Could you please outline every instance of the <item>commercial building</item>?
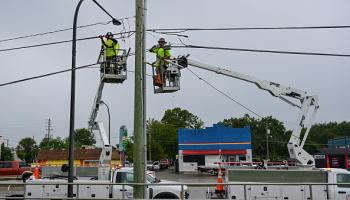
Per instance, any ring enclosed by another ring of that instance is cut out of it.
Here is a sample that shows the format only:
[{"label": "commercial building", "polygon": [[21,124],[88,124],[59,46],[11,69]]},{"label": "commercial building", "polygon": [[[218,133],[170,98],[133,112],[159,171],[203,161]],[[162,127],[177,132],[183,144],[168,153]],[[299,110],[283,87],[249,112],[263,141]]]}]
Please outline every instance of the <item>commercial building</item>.
[{"label": "commercial building", "polygon": [[[75,149],[74,154],[74,165],[77,166],[98,166],[100,157],[102,150],[103,149],[94,147],[92,148],[87,148]],[[60,166],[68,163],[68,150],[40,150],[37,157],[38,162],[40,165],[53,166]],[[120,165],[120,160],[119,153],[117,149],[113,148],[112,153],[112,159],[111,163],[113,167],[114,166]]]},{"label": "commercial building", "polygon": [[184,172],[197,171],[198,168],[216,168],[219,166],[215,162],[225,161],[226,162],[236,162],[241,161],[252,162],[252,151],[250,126],[248,126],[241,128],[237,128],[227,127],[221,124],[214,124],[213,127],[208,127],[204,129],[178,129],[178,153],[179,171]]},{"label": "commercial building", "polygon": [[350,137],[343,137],[345,138],[329,139],[327,143],[327,148],[323,148],[319,150],[319,153],[314,155],[316,163],[316,167],[319,168],[342,168],[350,170]]}]

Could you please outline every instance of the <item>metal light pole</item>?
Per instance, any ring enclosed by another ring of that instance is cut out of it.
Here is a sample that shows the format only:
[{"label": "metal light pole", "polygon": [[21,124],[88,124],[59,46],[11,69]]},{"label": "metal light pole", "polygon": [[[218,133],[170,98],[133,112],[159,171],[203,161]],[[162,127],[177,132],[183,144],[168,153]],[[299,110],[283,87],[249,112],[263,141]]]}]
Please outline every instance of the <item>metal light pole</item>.
[{"label": "metal light pole", "polygon": [[[74,127],[75,105],[75,79],[76,57],[76,39],[77,21],[79,10],[81,5],[84,0],[80,0],[77,5],[74,16],[73,23],[73,29],[72,50],[72,60],[71,81],[71,88],[70,109],[70,115],[69,148],[69,157],[68,164],[69,168],[68,173],[68,183],[73,183],[74,177]],[[119,25],[122,23],[121,22],[114,18],[99,4],[94,0],[93,1],[94,3],[98,5],[101,9],[111,17],[114,25]],[[71,198],[73,197],[73,185],[68,185],[68,197]]]},{"label": "metal light pole", "polygon": [[269,144],[268,140],[270,133],[270,129],[268,128],[266,128],[266,150],[267,160],[269,160]]},{"label": "metal light pole", "polygon": [[108,114],[109,122],[108,137],[110,145],[111,143],[111,136],[110,138],[111,130],[111,124],[110,115],[110,111],[109,107],[105,102],[101,100],[99,103],[100,104],[102,104],[106,106]]}]

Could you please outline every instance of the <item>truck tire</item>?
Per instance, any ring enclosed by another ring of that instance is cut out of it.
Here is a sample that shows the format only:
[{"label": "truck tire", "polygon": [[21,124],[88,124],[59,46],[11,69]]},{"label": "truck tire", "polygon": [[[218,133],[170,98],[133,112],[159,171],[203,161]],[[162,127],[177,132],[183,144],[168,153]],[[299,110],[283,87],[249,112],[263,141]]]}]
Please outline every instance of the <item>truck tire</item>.
[{"label": "truck tire", "polygon": [[25,183],[27,179],[29,179],[32,174],[30,173],[26,173],[22,174],[22,181]]},{"label": "truck tire", "polygon": [[[7,196],[5,196],[10,198],[5,198],[5,200],[22,200],[24,197],[24,195],[20,195],[16,194],[18,195],[13,195]],[[18,197],[18,199],[14,198],[17,197]]]},{"label": "truck tire", "polygon": [[153,199],[178,199],[180,198],[176,195],[172,193],[168,192],[162,192],[164,193],[160,193],[156,195]]}]

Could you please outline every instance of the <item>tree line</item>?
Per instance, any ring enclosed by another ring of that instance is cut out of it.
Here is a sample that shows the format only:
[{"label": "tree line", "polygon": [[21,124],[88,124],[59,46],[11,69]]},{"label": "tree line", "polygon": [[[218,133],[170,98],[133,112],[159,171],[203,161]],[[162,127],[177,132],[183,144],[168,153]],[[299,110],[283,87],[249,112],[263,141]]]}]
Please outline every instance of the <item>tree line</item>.
[{"label": "tree line", "polygon": [[[19,158],[29,163],[35,162],[38,154],[39,150],[64,150],[68,149],[69,142],[68,138],[63,138],[59,137],[51,138],[46,137],[41,140],[39,144],[31,137],[26,137],[21,139],[18,144],[15,150],[18,157]],[[74,131],[74,142],[75,148],[79,148],[83,145],[96,145],[96,140],[92,132],[87,129],[83,128],[84,129],[78,129]],[[10,148],[6,147],[2,143],[1,150],[1,160],[6,161],[10,161],[14,159],[14,156]]]},{"label": "tree line", "polygon": [[[147,129],[148,159],[153,160],[158,160],[164,158],[169,158],[174,159],[178,153],[178,139],[177,134],[179,128],[194,129],[199,129],[204,128],[204,122],[197,116],[185,109],[176,108],[166,110],[160,121],[153,118],[147,120]],[[284,123],[270,116],[262,118],[255,118],[247,114],[241,117],[232,117],[217,122],[229,127],[238,128],[246,126],[250,126],[252,138],[252,148],[253,158],[260,160],[266,158],[266,130],[271,130],[268,136],[269,152],[270,160],[282,160],[290,158],[286,146],[293,131],[286,129]],[[345,137],[350,135],[350,122],[327,122],[314,124],[311,129],[305,144],[304,149],[311,154],[316,153],[321,148],[327,146],[327,141],[330,139]],[[36,158],[39,150],[51,150],[68,149],[68,138],[43,138],[38,145],[32,137],[26,137],[19,142],[16,148],[16,153],[19,158],[28,162],[33,162]],[[75,139],[75,147],[79,148],[83,145],[96,145],[96,140],[93,134],[87,129],[78,129],[74,131]],[[126,154],[130,162],[133,158],[133,141],[131,136],[128,140],[124,142]],[[10,149],[2,144],[1,149],[1,160],[13,160],[13,155]]]},{"label": "tree line", "polygon": [[[266,141],[268,141],[269,149],[269,156],[270,160],[284,160],[289,158],[287,147],[292,131],[286,129],[284,123],[271,116],[260,118],[255,118],[247,114],[241,117],[234,117],[222,120],[217,122],[229,127],[237,128],[241,128],[245,126],[250,126],[252,138],[252,148],[253,158],[257,160],[265,159],[267,156],[267,151]],[[178,143],[177,132],[179,128],[196,129],[204,128],[204,123],[199,117],[186,110],[179,108],[175,108],[166,110],[161,120],[151,119],[147,121],[148,158],[151,160],[158,160],[164,158],[170,158],[174,159],[178,152]],[[314,124],[311,129],[307,140],[304,147],[309,154],[314,154],[321,148],[327,146],[327,141],[330,139],[345,137],[350,135],[350,122],[343,121],[345,122],[327,122]],[[126,145],[126,153],[128,157],[128,160],[132,161],[132,146],[133,148],[132,140],[129,140]],[[266,133],[269,128],[268,140],[266,140]]]}]

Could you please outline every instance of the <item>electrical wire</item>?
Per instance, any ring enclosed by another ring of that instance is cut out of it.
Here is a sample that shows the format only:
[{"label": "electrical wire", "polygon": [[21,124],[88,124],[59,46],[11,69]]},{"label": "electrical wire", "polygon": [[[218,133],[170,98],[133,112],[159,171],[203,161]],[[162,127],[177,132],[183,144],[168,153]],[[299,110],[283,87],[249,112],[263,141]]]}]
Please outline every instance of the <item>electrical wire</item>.
[{"label": "electrical wire", "polygon": [[271,27],[232,27],[212,28],[161,28],[147,29],[147,31],[157,32],[158,31],[173,31],[171,32],[163,32],[166,33],[182,33],[188,31],[223,31],[242,30],[284,30],[313,29],[345,29],[350,28],[350,26],[348,25],[336,25],[332,26],[291,26]]},{"label": "electrical wire", "polygon": [[187,69],[200,80],[201,80],[212,88],[220,93],[229,99],[245,109],[255,115],[260,118],[264,118],[261,115],[249,108],[233,98],[216,87],[215,86],[204,79],[187,67],[186,69]]},{"label": "electrical wire", "polygon": [[[50,31],[39,33],[32,34],[28,35],[22,36],[11,38],[0,40],[0,43],[3,42],[15,40],[28,38],[40,36],[52,34],[62,32],[68,31],[74,29],[72,28],[64,28],[62,29],[61,29]],[[90,27],[98,25],[107,25],[111,23],[113,21],[109,20],[111,21],[102,22],[98,22],[90,24],[78,26],[77,28],[83,28]],[[125,18],[121,18],[117,20],[120,20],[134,18],[132,17],[127,17]]]},{"label": "electrical wire", "polygon": [[[40,75],[27,78],[17,80],[5,83],[0,84],[0,88],[1,87],[9,85],[12,85],[18,83],[23,82],[40,78],[46,77],[63,73],[68,72],[73,70],[71,69],[65,69],[67,70],[63,70],[50,73]],[[95,64],[91,64],[80,66],[75,68],[75,70],[78,70],[90,67],[99,64],[97,63],[93,63]]]},{"label": "electrical wire", "polygon": [[236,51],[252,52],[261,53],[265,53],[284,54],[305,55],[320,56],[342,57],[350,57],[350,54],[341,54],[327,53],[311,52],[307,52],[287,51],[270,50],[256,49],[251,49],[237,48],[221,47],[209,46],[189,45],[178,45],[176,46],[172,46],[172,48],[187,48],[206,49],[217,50]]},{"label": "electrical wire", "polygon": [[[47,43],[38,44],[26,46],[17,47],[4,49],[0,49],[0,52],[3,52],[17,50],[30,48],[46,46],[60,44],[65,43],[72,42],[72,40],[62,40],[64,41],[59,41]],[[81,38],[77,39],[77,41],[81,41],[93,39],[99,38],[99,36],[91,36],[93,37],[89,37]],[[112,35],[122,35],[122,37],[115,39],[119,39],[123,37],[123,34],[130,33],[131,33],[130,36],[134,33],[134,31],[130,31],[128,32],[122,32],[114,34]]]}]

